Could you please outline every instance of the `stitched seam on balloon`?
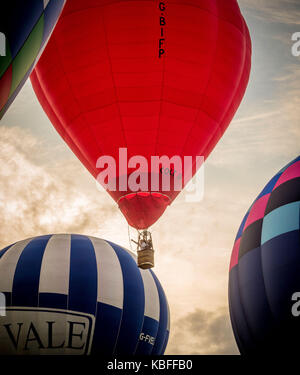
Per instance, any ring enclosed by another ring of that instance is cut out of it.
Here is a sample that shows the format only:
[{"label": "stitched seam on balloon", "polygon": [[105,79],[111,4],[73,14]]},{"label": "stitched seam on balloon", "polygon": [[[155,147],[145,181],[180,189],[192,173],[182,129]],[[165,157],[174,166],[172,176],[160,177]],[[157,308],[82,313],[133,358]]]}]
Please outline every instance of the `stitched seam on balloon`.
[{"label": "stitched seam on balloon", "polygon": [[239,263],[236,265],[237,269],[237,273],[238,281],[236,285],[238,292],[239,298],[241,303],[240,304],[241,309],[243,313],[243,319],[245,324],[248,329],[248,333],[252,341],[252,343],[256,343],[256,341],[253,333],[250,326],[249,325],[247,319],[246,311],[245,310],[241,293],[240,286],[240,270]]},{"label": "stitched seam on balloon", "polygon": [[[242,82],[242,79],[246,70],[247,64],[246,66],[246,61],[247,51],[250,47],[248,43],[248,39],[245,33],[245,31],[243,35],[244,37],[244,51],[243,64],[243,68],[240,77],[239,82],[236,87],[235,92],[232,97],[231,103],[228,106],[228,108],[226,112],[224,112],[222,120],[219,121],[217,127],[213,133],[210,137],[206,145],[212,140],[218,130],[220,130],[221,136],[226,130],[227,129],[223,130],[223,128],[224,120],[231,109],[234,101],[235,101],[237,95]],[[217,122],[217,121],[210,116],[205,110],[201,109],[201,111],[205,113],[212,119]],[[245,30],[246,24],[243,18],[244,31]],[[193,126],[190,132],[191,133],[194,127],[195,126]],[[196,117],[196,119],[198,115],[200,111],[200,109]],[[187,140],[184,146],[185,147],[187,142]],[[196,123],[195,125],[200,125]]]},{"label": "stitched seam on balloon", "polygon": [[[128,193],[118,198],[117,202],[118,204],[120,200],[125,197],[129,195],[135,194],[138,195],[137,193],[139,192],[131,192],[133,193]],[[168,198],[169,200],[170,202],[170,200],[169,196],[160,192],[156,192],[154,193],[158,193],[163,196]],[[151,196],[152,191],[141,191],[144,193],[149,193]]]},{"label": "stitched seam on balloon", "polygon": [[[88,124],[86,120],[86,118],[82,110],[80,105],[80,101],[79,101],[74,93],[67,74],[63,66],[63,60],[60,53],[59,45],[57,43],[57,49],[56,47],[57,54],[61,62],[60,66],[66,81],[70,89],[70,92],[72,92],[74,101],[77,102],[77,105],[80,110],[79,109],[80,114],[70,121],[74,122],[73,121],[81,116],[86,124],[85,128],[87,128],[90,133],[92,139],[98,147],[100,151],[101,154],[103,154],[102,148],[100,146],[94,133]],[[65,132],[70,138],[72,138],[68,131],[68,129],[71,127],[67,126],[63,128]],[[89,158],[80,150],[82,155],[84,155],[84,157],[87,162],[87,164],[91,165]],[[74,141],[74,144],[78,147],[76,143]]]},{"label": "stitched seam on balloon", "polygon": [[143,226],[144,226],[146,221],[146,217],[147,217],[145,209],[141,201],[142,201],[142,198],[138,195],[136,195],[139,206],[141,208],[143,219]]},{"label": "stitched seam on balloon", "polygon": [[237,325],[235,319],[235,313],[233,309],[231,300],[230,295],[230,281],[228,281],[228,300],[229,314],[232,327],[234,336],[236,340],[238,348],[241,354],[245,353],[245,350],[244,350],[246,346],[244,341],[238,333],[237,329]]},{"label": "stitched seam on balloon", "polygon": [[226,112],[225,114],[224,112],[223,118],[220,122],[220,126],[222,133],[224,132],[223,129],[224,120],[231,109],[234,102],[238,94],[243,81],[242,80],[244,76],[247,66],[246,61],[248,46],[248,40],[246,27],[247,27],[245,22],[243,19],[244,33],[244,49],[243,68],[240,78],[239,83],[236,88],[235,90],[235,94],[233,96],[230,104]]},{"label": "stitched seam on balloon", "polygon": [[[196,66],[200,65],[198,61],[189,60],[187,59],[183,59],[176,57],[168,57],[170,61],[173,60],[182,62],[195,65]],[[87,65],[81,65],[77,68],[68,70],[72,73],[80,72],[83,69],[81,68],[86,68],[91,65],[89,64],[85,64]],[[156,73],[160,73],[156,70],[151,71],[147,70],[148,71],[136,72],[130,72],[131,75],[138,74]],[[114,60],[134,60],[136,59],[130,58],[114,58]],[[119,72],[115,72],[115,74],[125,74],[128,72],[121,71]],[[182,75],[182,77],[187,77],[192,78],[192,76],[188,76]],[[250,45],[246,48],[250,49]],[[107,76],[104,73],[103,77]],[[176,74],[178,73],[173,73]]]},{"label": "stitched seam on balloon", "polygon": [[[71,143],[72,147],[76,149],[77,153],[80,155],[79,158],[83,163],[86,168],[90,171],[93,176],[94,172],[92,172],[91,164],[89,160],[73,140],[71,136],[67,130],[70,128],[66,123],[65,125],[67,126],[63,126],[64,121],[63,123],[60,119],[60,118],[54,109],[50,104],[48,99],[45,93],[43,89],[43,91],[44,97],[48,104],[50,108],[50,110],[52,110],[56,117],[59,122],[60,127],[60,131],[62,132],[61,136],[67,144]],[[67,82],[73,93],[74,98],[78,103],[78,101],[71,87],[70,83],[63,67],[61,56],[58,52],[58,54],[61,62],[61,68],[63,72]],[[81,112],[70,121],[73,122],[78,118],[85,115]],[[89,127],[90,133],[95,136],[93,137],[94,141],[96,139],[95,135],[92,130]],[[101,148],[98,142],[97,141],[95,142],[99,149],[102,154]],[[57,43],[56,43],[54,39],[53,41],[56,45],[56,50],[59,51],[59,48]],[[67,135],[69,139],[66,142],[65,135]],[[41,88],[40,82],[39,80],[39,85]],[[85,127],[89,126],[88,123]],[[38,74],[36,70],[37,75],[38,77]]]},{"label": "stitched seam on balloon", "polygon": [[[216,40],[215,43],[215,49],[214,54],[212,59],[213,63],[210,65],[212,66],[211,70],[210,75],[207,81],[206,87],[203,94],[200,102],[198,108],[197,112],[189,130],[185,141],[183,145],[181,150],[181,154],[183,153],[190,136],[195,125],[195,123],[199,114],[202,110],[201,108],[200,108],[203,103],[205,97],[205,93],[206,93],[212,78],[213,70],[212,68],[215,66],[216,62],[216,54],[217,54],[220,29],[219,25],[220,23],[218,16],[217,19],[217,23],[218,27]],[[214,132],[211,134],[209,139],[207,143],[210,141],[215,134],[217,129],[220,126],[218,125]],[[218,12],[219,14],[218,2],[216,8]]]},{"label": "stitched seam on balloon", "polygon": [[105,16],[101,15],[102,22],[104,30],[105,40],[105,44],[108,58],[108,62],[110,67],[111,76],[115,93],[116,100],[116,104],[118,109],[119,114],[119,118],[121,126],[125,144],[125,145],[128,149],[127,139],[126,138],[126,134],[121,113],[119,102],[118,98],[116,85],[115,83],[114,74],[112,66],[111,58],[109,50],[107,34],[106,26],[105,22],[104,17]]},{"label": "stitched seam on balloon", "polygon": [[[263,226],[264,216],[262,220],[262,225],[260,237],[260,253],[261,267],[262,273],[263,285],[266,297],[266,302],[269,308],[271,317],[272,317],[274,321],[273,310],[271,307],[271,304],[269,296],[267,292],[266,284],[265,280],[264,273],[262,254],[262,242]],[[266,204],[265,211],[266,213],[267,206]],[[270,195],[268,201],[270,200],[271,194]]]},{"label": "stitched seam on balloon", "polygon": [[[158,144],[159,132],[161,125],[161,117],[163,102],[164,83],[165,73],[165,60],[167,57],[167,55],[163,57],[162,68],[162,76],[161,89],[160,106],[158,116],[157,134],[156,135],[154,153],[154,157],[157,153],[157,148]],[[168,33],[166,36],[166,41],[167,39]]]},{"label": "stitched seam on balloon", "polygon": [[[55,117],[56,121],[58,122],[58,126],[53,126],[57,131],[64,141],[66,144],[71,143],[71,147],[73,147],[77,152],[78,157],[80,160],[89,171],[93,174],[91,168],[90,168],[85,164],[89,164],[86,158],[82,153],[78,147],[73,141],[70,137],[68,133],[67,134],[62,124],[62,123],[59,118],[55,111],[51,106],[44,90],[41,85],[38,72],[37,70],[34,70],[32,74],[36,76],[36,80],[35,84],[38,85],[39,91],[41,91],[43,96],[43,102],[46,102]],[[67,135],[69,138],[69,142],[67,142],[65,138]],[[47,112],[45,111],[47,115],[48,116]]]},{"label": "stitched seam on balloon", "polygon": [[[168,89],[179,91],[183,93],[184,94],[189,94],[202,96],[205,94],[199,94],[201,93],[192,90],[182,89],[168,85],[165,85],[165,88],[170,88]],[[161,87],[161,85],[145,85],[143,86],[120,86],[119,89],[140,89],[142,88],[147,89],[151,89]],[[86,99],[92,97],[97,94],[105,94],[107,90],[105,89],[106,90],[96,91],[90,94],[91,95],[82,96],[81,99]],[[144,102],[160,102],[160,99],[149,99],[145,100],[145,99],[141,100],[135,99],[135,101]],[[117,102],[132,102],[132,100],[124,100],[118,99]],[[185,77],[192,78],[190,77],[181,75],[182,78],[187,78]],[[188,105],[177,104],[185,107]],[[197,108],[199,107],[194,107]]]},{"label": "stitched seam on balloon", "polygon": [[[71,143],[80,153],[86,161],[89,165],[90,164],[88,160],[81,152],[76,144],[75,144],[70,138],[67,143]],[[204,113],[215,123],[217,123],[216,119],[215,119],[208,113],[204,110],[200,110]],[[218,129],[219,131],[219,126],[217,126],[215,131],[209,139],[206,144],[207,145],[215,134]],[[101,109],[108,107],[112,105],[117,104],[117,101],[112,103],[105,106],[101,107]],[[164,100],[165,103],[168,103],[177,105],[179,104],[171,101]],[[71,139],[71,137],[68,132],[66,132],[63,127],[62,129],[62,133],[68,135]],[[146,115],[142,115],[144,116],[129,116],[132,117],[136,118],[145,117],[150,117]],[[177,120],[178,120],[178,117],[168,115],[167,117],[172,119],[173,118]],[[82,115],[80,114],[74,118],[73,117],[72,122],[74,121]],[[107,123],[107,121],[103,121],[99,123],[98,124],[97,122],[98,126],[102,124]],[[94,109],[89,111],[85,112],[85,114],[94,112],[95,110]],[[158,99],[157,101],[140,101],[143,102],[155,102],[159,103]],[[197,108],[189,106],[184,106],[190,108],[194,109],[198,109]],[[110,125],[109,125],[102,129],[106,129],[110,128]],[[200,125],[196,123],[193,127],[197,126],[199,127]],[[124,103],[128,102],[126,101],[120,101],[120,102]],[[63,139],[64,139],[64,135],[61,135]],[[87,167],[86,167],[89,171],[91,169]],[[65,128],[68,129],[68,126]],[[90,125],[85,125],[88,126]],[[151,130],[153,129],[148,129]],[[221,128],[220,131],[221,133]],[[134,131],[136,130],[131,130]]]},{"label": "stitched seam on balloon", "polygon": [[[185,6],[189,6],[194,8],[199,9],[204,12],[208,13],[214,17],[219,19],[226,23],[231,25],[236,29],[242,34],[242,32],[240,28],[236,25],[228,20],[222,18],[218,18],[218,14],[215,14],[206,9],[204,9],[199,6],[199,7],[194,4],[184,4],[184,5]],[[61,18],[64,18],[76,13],[81,13],[79,12],[85,11],[89,9],[95,9],[109,6],[115,4],[124,2],[121,0],[117,1],[109,3],[102,5],[88,7],[70,12],[69,12]],[[180,3],[175,3],[173,4],[183,5]],[[148,0],[150,3],[152,0]],[[146,0],[144,0],[142,1],[148,1]],[[241,11],[240,14],[242,16]]]},{"label": "stitched seam on balloon", "polygon": [[125,293],[125,281],[124,274],[121,262],[117,253],[112,245],[107,241],[105,241],[111,248],[115,253],[116,256],[119,263],[120,268],[122,277],[123,289],[123,296],[121,312],[121,316],[119,321],[118,330],[112,352],[112,356],[115,356],[115,353],[118,345],[118,341],[120,336],[122,323],[123,319],[124,311]]}]

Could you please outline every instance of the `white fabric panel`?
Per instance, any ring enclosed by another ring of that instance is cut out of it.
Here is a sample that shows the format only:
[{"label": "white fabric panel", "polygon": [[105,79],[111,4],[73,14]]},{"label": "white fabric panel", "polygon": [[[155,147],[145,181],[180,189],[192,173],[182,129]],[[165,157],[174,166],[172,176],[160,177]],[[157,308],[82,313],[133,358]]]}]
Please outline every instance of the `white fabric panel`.
[{"label": "white fabric panel", "polygon": [[14,276],[18,261],[22,252],[27,245],[33,238],[30,238],[25,240],[18,242],[10,248],[5,253],[1,258],[0,267],[0,276],[1,274],[0,283],[0,292],[12,292]]},{"label": "white fabric panel", "polygon": [[156,320],[159,321],[160,313],[160,307],[159,296],[155,281],[154,280],[149,270],[146,270],[140,269],[141,275],[143,280],[145,297],[145,310],[144,315],[151,318]]},{"label": "white fabric panel", "polygon": [[71,235],[67,234],[60,234],[56,235],[53,235],[49,240],[46,247],[42,261],[40,276],[39,293],[56,293],[68,295],[69,289],[70,262],[71,248]]},{"label": "white fabric panel", "polygon": [[117,255],[112,247],[104,240],[93,237],[89,237],[94,247],[95,251],[97,265],[98,275],[98,292],[97,301],[122,309],[123,309],[124,291],[122,269]]}]

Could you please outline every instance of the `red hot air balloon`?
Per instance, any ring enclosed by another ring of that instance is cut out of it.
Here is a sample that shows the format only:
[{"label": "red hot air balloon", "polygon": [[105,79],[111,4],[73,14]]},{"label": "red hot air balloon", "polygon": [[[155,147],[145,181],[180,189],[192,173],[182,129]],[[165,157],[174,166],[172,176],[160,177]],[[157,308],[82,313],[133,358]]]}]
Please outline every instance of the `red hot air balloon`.
[{"label": "red hot air balloon", "polygon": [[[184,157],[201,155],[206,159],[230,123],[242,99],[248,83],[251,63],[251,41],[247,27],[236,0],[176,0],[154,1],[72,0],[67,3],[51,39],[44,53],[31,76],[33,87],[40,102],[55,128],[78,157],[96,179],[100,173],[97,163],[99,156],[108,155],[117,160],[116,177],[117,189],[107,191],[116,202],[130,225],[138,229],[145,229],[154,224],[179,193],[174,187],[174,167],[169,189],[152,187],[150,181],[152,177],[161,178],[164,171],[170,171],[162,161],[160,171],[148,170],[149,182],[137,191],[128,187],[122,190],[118,187],[121,179],[127,181],[136,168],[120,171],[119,149],[126,149],[128,159],[136,155],[143,156],[150,163],[151,156]],[[196,172],[195,162],[192,167],[192,175]]]}]

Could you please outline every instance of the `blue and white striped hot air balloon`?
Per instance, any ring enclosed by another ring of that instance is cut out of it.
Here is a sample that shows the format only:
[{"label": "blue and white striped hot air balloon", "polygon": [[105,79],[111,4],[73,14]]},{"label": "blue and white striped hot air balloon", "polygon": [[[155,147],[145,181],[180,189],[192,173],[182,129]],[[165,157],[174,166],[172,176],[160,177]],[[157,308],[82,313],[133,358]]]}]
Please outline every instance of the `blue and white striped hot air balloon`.
[{"label": "blue and white striped hot air balloon", "polygon": [[121,355],[139,354],[144,355],[160,355],[164,353],[168,341],[169,331],[169,310],[166,296],[155,274],[150,270],[142,270],[137,267],[134,254],[113,243],[90,236],[62,234],[35,237],[18,242],[0,251],[0,290],[6,297],[6,316],[0,316],[0,354],[76,354]]}]

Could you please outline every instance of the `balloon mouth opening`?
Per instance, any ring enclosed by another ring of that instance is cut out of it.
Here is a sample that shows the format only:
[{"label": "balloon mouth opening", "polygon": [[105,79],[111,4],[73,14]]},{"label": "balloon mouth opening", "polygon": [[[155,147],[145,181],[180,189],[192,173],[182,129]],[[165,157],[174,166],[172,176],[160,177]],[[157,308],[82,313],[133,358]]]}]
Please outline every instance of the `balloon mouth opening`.
[{"label": "balloon mouth opening", "polygon": [[125,217],[129,225],[139,230],[146,229],[153,225],[160,217],[171,202],[171,198],[162,193],[158,192],[143,192],[132,192],[125,195],[119,198],[118,203],[119,207],[121,211]]},{"label": "balloon mouth opening", "polygon": [[169,205],[171,203],[171,199],[166,195],[159,192],[133,192],[135,193],[130,193],[123,196],[119,198],[118,202],[117,202],[119,205],[123,203],[121,202],[125,200],[129,201],[134,199],[135,198],[149,198],[151,197],[161,199],[166,203]]}]

